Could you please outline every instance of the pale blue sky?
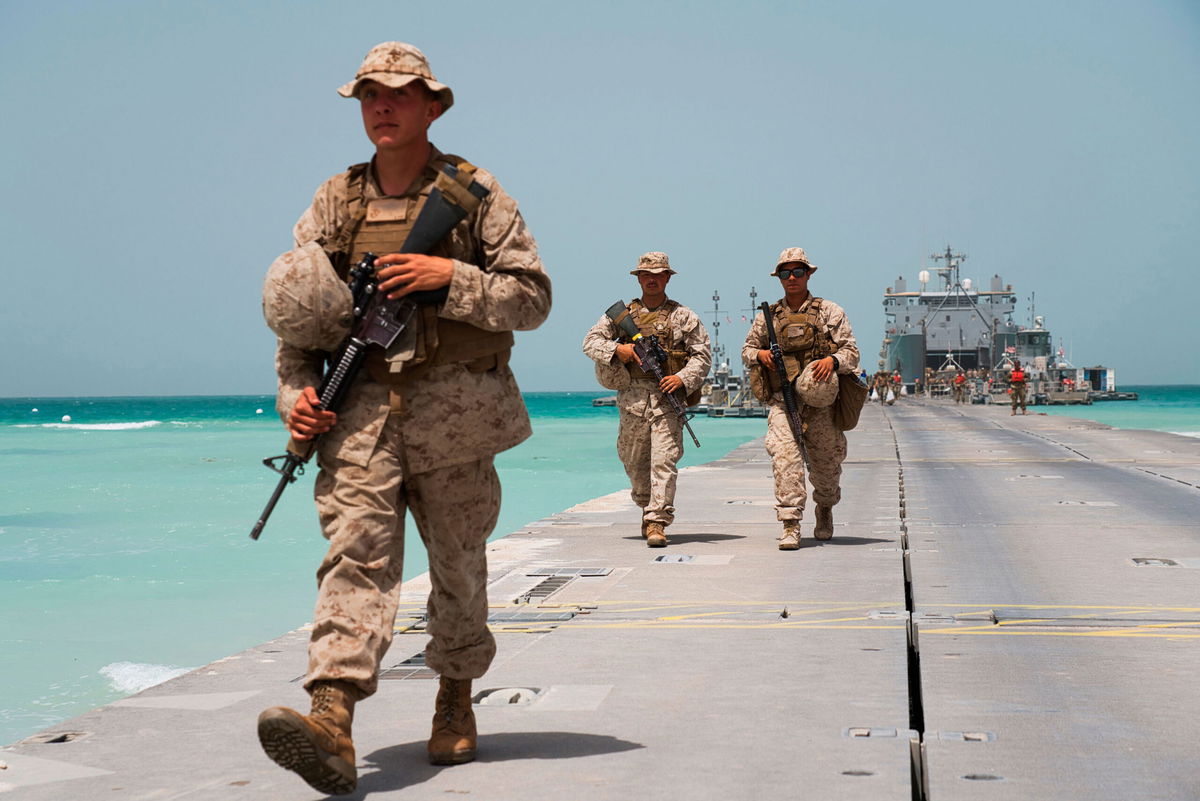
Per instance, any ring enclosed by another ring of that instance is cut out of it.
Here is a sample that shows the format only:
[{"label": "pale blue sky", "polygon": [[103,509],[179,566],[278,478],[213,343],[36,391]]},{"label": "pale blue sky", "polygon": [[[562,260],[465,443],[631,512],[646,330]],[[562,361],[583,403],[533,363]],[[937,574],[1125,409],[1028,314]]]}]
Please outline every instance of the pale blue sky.
[{"label": "pale blue sky", "polygon": [[766,299],[780,294],[769,272],[781,247],[799,244],[821,268],[810,286],[846,307],[869,365],[882,339],[881,292],[901,273],[911,280],[946,243],[969,254],[962,275],[984,283],[996,272],[1025,299],[1035,290],[1037,309],[1077,363],[1113,365],[1120,383],[1200,383],[1200,146],[1200,4],[1193,1],[933,2],[505,2],[101,2],[0,2],[0,238],[5,242],[0,292],[0,396],[270,393],[274,391],[273,339],[260,318],[260,286],[267,265],[290,244],[290,228],[324,178],[371,155],[354,102],[335,95],[372,44],[396,38],[419,45],[456,96],[456,106],[431,129],[434,143],[490,169],[519,201],[555,283],[553,315],[539,331],[519,335],[514,366],[524,390],[594,389],[591,367],[577,346],[604,308],[637,290],[628,271],[643,250],[666,250],[679,272],[669,289],[710,323],[714,289],[735,322],[722,325],[722,341],[738,348],[751,285]]}]

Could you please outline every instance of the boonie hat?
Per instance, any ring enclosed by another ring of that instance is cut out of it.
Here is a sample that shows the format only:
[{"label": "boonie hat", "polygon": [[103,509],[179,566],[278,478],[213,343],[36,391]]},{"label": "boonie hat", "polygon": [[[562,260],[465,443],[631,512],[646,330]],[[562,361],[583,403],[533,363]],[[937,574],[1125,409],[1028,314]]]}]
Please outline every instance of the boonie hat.
[{"label": "boonie hat", "polygon": [[810,272],[815,272],[818,268],[809,261],[803,248],[796,247],[786,248],[781,252],[776,264],[775,268],[771,275],[777,275],[780,267],[785,264],[792,263],[799,263],[803,264],[809,268]]},{"label": "boonie hat", "polygon": [[451,89],[434,78],[425,55],[415,46],[401,42],[385,42],[375,46],[367,53],[353,81],[344,85],[336,91],[344,97],[355,97],[362,83],[371,80],[392,88],[399,88],[417,80],[422,80],[429,89],[437,95],[445,111],[453,105],[453,94]]},{"label": "boonie hat", "polygon": [[640,272],[655,273],[655,274],[664,272],[672,275],[677,273],[670,266],[667,254],[663,252],[647,252],[640,257],[637,266],[629,273],[634,276]]},{"label": "boonie hat", "polygon": [[836,375],[831,374],[825,381],[818,381],[813,375],[813,370],[816,362],[810,362],[796,379],[794,385],[798,395],[806,405],[818,408],[830,406],[837,397],[839,385]]}]

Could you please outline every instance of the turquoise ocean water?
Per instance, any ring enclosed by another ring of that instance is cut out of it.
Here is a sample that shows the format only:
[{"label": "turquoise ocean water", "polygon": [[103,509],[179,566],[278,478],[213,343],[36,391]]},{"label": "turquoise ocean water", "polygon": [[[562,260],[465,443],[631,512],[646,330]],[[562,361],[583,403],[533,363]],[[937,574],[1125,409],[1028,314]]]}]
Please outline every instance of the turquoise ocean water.
[{"label": "turquoise ocean water", "polygon": [[[260,465],[261,458],[282,452],[285,438],[270,396],[221,397],[0,399],[0,605],[5,623],[0,635],[0,744],[10,743],[56,722],[291,630],[308,621],[316,587],[313,574],[324,549],[311,500],[312,471],[289,488],[258,543],[247,538],[277,476]],[[495,537],[582,501],[628,486],[615,452],[616,409],[591,407],[595,392],[527,394],[535,432],[529,441],[497,458],[505,498]],[[1037,411],[1091,418],[1122,428],[1148,428],[1200,436],[1200,386],[1131,387],[1142,400],[1080,407],[1038,407]],[[698,418],[692,423],[704,447],[686,445],[683,466],[707,462],[764,433],[765,421]],[[426,571],[425,554],[410,523],[405,578]]]},{"label": "turquoise ocean water", "polygon": [[[216,397],[0,399],[0,609],[5,623],[0,633],[0,745],[10,743],[61,720],[294,629],[309,620],[315,593],[314,571],[325,549],[310,496],[315,468],[288,489],[257,543],[247,537],[278,477],[260,464],[261,458],[281,453],[286,439],[269,396]],[[531,439],[497,458],[504,496],[496,537],[582,501],[628,486],[615,452],[617,409],[591,407],[591,392],[527,394],[535,432]],[[765,420],[699,420],[692,423],[704,447],[686,446],[683,466],[711,461],[764,432]],[[405,574],[407,579],[426,571],[425,553],[409,519]]]}]

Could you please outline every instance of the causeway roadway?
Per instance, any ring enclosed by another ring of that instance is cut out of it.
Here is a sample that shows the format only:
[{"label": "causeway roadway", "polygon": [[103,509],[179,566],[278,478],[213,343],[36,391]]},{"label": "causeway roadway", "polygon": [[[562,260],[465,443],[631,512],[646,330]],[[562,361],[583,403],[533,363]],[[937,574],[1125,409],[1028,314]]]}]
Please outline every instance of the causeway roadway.
[{"label": "causeway roadway", "polygon": [[[833,541],[813,541],[809,516],[800,551],[778,552],[770,466],[760,439],[680,476],[677,517],[667,549],[645,548],[627,491],[604,496],[535,522],[490,544],[490,602],[499,651],[490,673],[475,684],[480,735],[478,761],[457,767],[431,767],[423,757],[437,681],[423,665],[425,576],[407,582],[379,694],[359,706],[355,725],[360,787],[350,798],[548,801],[607,799],[928,799],[932,801],[1200,799],[1200,440],[1150,431],[1120,430],[1064,416],[1010,416],[1006,408],[905,399],[893,407],[869,405],[851,438]],[[282,703],[307,709],[301,684],[307,631],[302,628],[0,749],[0,796],[31,801],[313,799],[322,797],[262,755],[254,721],[261,708]]]}]

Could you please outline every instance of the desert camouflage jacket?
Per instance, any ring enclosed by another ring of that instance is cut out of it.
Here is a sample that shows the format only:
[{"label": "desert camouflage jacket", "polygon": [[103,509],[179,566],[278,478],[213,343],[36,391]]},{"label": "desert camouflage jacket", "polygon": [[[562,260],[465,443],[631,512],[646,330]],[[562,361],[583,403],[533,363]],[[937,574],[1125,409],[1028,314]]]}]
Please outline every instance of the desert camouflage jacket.
[{"label": "desert camouflage jacket", "polygon": [[[550,311],[552,287],[538,255],[536,244],[514,202],[490,173],[479,168],[475,178],[490,191],[477,210],[455,228],[444,244],[455,265],[448,295],[438,317],[467,323],[486,331],[532,330],[542,323]],[[471,372],[464,364],[436,365],[400,388],[405,467],[414,474],[477,460],[517,445],[531,434],[529,418],[514,377],[506,363],[481,372]],[[317,454],[366,466],[391,410],[389,389],[362,370],[343,403],[336,428],[321,437]],[[346,172],[325,181],[293,229],[295,246],[330,239],[348,217]],[[319,386],[324,367],[324,353],[298,349],[279,340],[276,353],[278,380],[277,409],[284,420],[305,386]],[[367,182],[366,198],[382,195],[373,179]],[[436,177],[432,159],[422,179],[429,183]]]},{"label": "desert camouflage jacket", "polygon": [[[830,339],[832,347],[832,354],[837,360],[839,373],[858,373],[860,356],[850,323],[842,306],[822,297],[820,305],[820,311],[822,320],[819,335],[827,335]],[[759,311],[746,338],[742,353],[744,364],[749,367],[757,363],[758,351],[770,348],[764,315]],[[805,311],[811,305],[813,298],[811,294],[797,311]],[[781,393],[777,392],[776,396],[781,398]]]},{"label": "desert camouflage jacket", "polygon": [[[677,374],[683,382],[684,394],[689,394],[699,388],[707,377],[711,364],[711,350],[709,336],[698,316],[686,306],[680,305],[670,315],[670,336],[665,338],[664,346],[674,349],[686,350],[689,354],[687,363]],[[629,388],[618,392],[618,405],[623,411],[644,417],[656,417],[662,414],[675,414],[652,380],[633,380]],[[599,364],[617,364],[615,354],[619,329],[607,315],[603,315],[585,336],[582,347],[584,354]]]}]

